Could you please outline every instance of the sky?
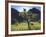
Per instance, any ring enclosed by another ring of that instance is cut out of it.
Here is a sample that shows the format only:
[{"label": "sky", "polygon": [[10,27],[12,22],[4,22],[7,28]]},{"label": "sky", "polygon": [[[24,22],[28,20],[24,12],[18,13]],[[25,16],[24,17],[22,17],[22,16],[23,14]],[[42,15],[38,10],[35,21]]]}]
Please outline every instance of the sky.
[{"label": "sky", "polygon": [[19,11],[20,12],[24,11],[23,10],[23,8],[26,9],[27,12],[29,9],[35,8],[34,7],[40,10],[40,7],[36,6],[38,7],[34,6],[16,6],[12,5],[11,8],[13,8]]}]

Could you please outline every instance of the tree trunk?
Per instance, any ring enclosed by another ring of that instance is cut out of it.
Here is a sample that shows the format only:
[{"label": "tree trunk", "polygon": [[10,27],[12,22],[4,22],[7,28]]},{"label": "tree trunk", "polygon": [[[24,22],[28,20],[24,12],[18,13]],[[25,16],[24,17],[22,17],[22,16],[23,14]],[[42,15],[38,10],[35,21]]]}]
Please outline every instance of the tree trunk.
[{"label": "tree trunk", "polygon": [[30,20],[29,22],[27,18],[28,28],[30,31],[31,29],[30,24]]}]

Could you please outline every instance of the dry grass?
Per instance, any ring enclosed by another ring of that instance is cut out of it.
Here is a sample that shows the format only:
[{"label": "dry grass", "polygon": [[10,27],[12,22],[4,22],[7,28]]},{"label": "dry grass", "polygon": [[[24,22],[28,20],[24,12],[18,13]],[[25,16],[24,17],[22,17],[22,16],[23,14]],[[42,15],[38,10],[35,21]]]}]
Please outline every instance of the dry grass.
[{"label": "dry grass", "polygon": [[[14,31],[21,31],[28,30],[28,23],[27,22],[23,23],[25,22],[21,23],[17,23],[13,25],[11,25],[11,30]],[[32,30],[39,30],[41,27],[40,23],[36,22],[33,22],[32,21],[33,25],[30,24],[31,31]]]}]

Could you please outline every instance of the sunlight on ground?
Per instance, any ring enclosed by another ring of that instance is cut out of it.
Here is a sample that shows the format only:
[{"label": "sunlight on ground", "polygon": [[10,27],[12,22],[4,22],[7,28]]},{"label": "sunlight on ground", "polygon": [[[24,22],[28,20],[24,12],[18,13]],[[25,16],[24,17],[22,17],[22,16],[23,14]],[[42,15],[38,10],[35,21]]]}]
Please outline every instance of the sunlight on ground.
[{"label": "sunlight on ground", "polygon": [[[11,30],[14,31],[21,31],[28,30],[28,23],[19,23],[11,25]],[[36,22],[32,22],[33,24],[32,26],[30,23],[30,28],[33,30],[39,30],[41,28],[40,23]]]}]

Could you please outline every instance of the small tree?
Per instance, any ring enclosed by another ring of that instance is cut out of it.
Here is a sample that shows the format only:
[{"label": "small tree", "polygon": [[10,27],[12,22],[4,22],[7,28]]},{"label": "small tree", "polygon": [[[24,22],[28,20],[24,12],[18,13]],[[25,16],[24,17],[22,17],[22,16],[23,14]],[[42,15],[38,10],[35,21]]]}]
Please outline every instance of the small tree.
[{"label": "small tree", "polygon": [[[30,26],[30,22],[27,14],[26,13],[26,9],[24,9],[24,18],[25,16],[28,24],[28,29],[30,30],[31,29]],[[29,15],[29,17],[30,17],[30,16]]]}]

